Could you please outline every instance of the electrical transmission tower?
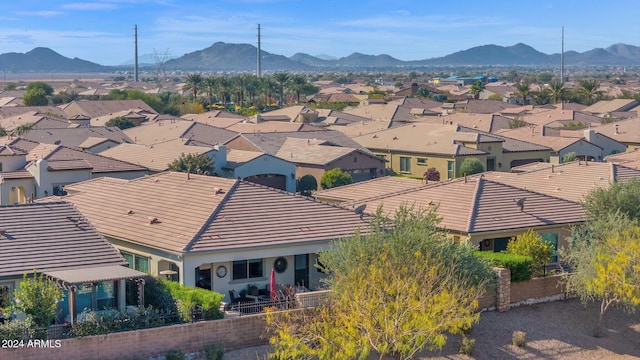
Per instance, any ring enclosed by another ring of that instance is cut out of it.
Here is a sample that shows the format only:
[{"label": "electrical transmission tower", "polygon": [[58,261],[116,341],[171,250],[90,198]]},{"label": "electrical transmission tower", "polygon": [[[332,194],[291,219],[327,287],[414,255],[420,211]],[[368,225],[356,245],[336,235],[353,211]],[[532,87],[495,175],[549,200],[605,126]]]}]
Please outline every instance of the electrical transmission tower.
[{"label": "electrical transmission tower", "polygon": [[161,53],[154,48],[153,51],[154,61],[155,59],[157,70],[157,75],[159,79],[160,77],[161,72],[163,81],[166,81],[166,63],[170,58],[170,54],[168,49]]}]

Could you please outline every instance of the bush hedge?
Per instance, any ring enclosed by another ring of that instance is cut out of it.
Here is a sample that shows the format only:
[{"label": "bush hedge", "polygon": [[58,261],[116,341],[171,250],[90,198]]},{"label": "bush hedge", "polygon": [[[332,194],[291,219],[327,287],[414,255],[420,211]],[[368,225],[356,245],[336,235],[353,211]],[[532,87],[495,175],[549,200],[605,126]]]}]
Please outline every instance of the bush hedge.
[{"label": "bush hedge", "polygon": [[474,254],[488,261],[493,266],[506,268],[511,271],[511,282],[518,282],[530,280],[532,276],[532,258],[528,256],[509,254],[500,252],[482,251],[478,251]]},{"label": "bush hedge", "polygon": [[159,279],[160,284],[168,291],[176,302],[180,315],[184,321],[193,321],[191,312],[194,307],[198,306],[202,307],[205,320],[221,319],[224,315],[220,310],[220,305],[223,298],[222,294],[200,288],[184,286],[176,282],[167,280]]}]

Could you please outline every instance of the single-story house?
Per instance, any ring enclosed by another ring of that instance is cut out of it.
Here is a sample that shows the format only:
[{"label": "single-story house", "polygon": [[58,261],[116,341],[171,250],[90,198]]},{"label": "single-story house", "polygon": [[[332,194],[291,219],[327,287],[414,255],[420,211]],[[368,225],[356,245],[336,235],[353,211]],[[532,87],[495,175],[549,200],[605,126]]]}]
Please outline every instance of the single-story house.
[{"label": "single-story house", "polygon": [[62,198],[74,204],[121,253],[135,269],[155,275],[165,270],[175,270],[173,279],[185,285],[202,287],[227,295],[231,289],[239,291],[251,284],[263,289],[269,282],[270,269],[276,268],[278,284],[303,285],[311,290],[323,287],[320,281],[324,275],[315,266],[318,252],[327,248],[332,240],[349,237],[359,228],[366,230],[368,218],[362,214],[356,214],[353,209],[326,204],[306,197],[239,180],[174,172],[164,172],[147,177],[131,180],[104,178],[90,180],[67,187],[68,195]]},{"label": "single-story house", "polygon": [[126,280],[134,280],[138,282],[139,290],[143,294],[144,279],[148,274],[128,268],[126,260],[92,225],[72,204],[65,202],[47,202],[0,206],[0,246],[4,258],[0,264],[0,309],[6,307],[12,299],[15,289],[19,288],[24,275],[33,273],[42,274],[55,281],[63,289],[64,297],[58,304],[59,316],[58,320],[73,322],[84,309],[99,310],[116,308],[122,310],[126,308],[125,284]]}]

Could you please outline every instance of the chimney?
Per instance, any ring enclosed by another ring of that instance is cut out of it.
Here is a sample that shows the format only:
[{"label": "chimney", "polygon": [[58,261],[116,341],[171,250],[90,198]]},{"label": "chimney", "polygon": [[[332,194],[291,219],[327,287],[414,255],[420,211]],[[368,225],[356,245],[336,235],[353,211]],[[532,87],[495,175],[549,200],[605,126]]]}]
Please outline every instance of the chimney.
[{"label": "chimney", "polygon": [[551,166],[551,172],[554,173],[554,167],[555,167],[553,163]]},{"label": "chimney", "polygon": [[261,123],[263,121],[262,116],[261,114],[257,114],[255,115],[256,123]]}]

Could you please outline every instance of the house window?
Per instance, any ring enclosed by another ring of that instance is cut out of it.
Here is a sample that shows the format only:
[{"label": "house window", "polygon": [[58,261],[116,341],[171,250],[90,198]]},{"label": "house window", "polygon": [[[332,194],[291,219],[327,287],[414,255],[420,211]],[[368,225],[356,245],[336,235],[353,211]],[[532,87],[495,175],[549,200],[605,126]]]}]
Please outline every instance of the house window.
[{"label": "house window", "polygon": [[453,179],[455,176],[455,171],[454,162],[452,161],[448,161],[447,164],[447,179]]},{"label": "house window", "polygon": [[12,297],[13,290],[12,285],[8,284],[3,284],[5,285],[0,285],[0,317],[4,316],[2,315],[2,309],[8,307],[10,304]]},{"label": "house window", "polygon": [[492,158],[487,158],[486,163],[486,170],[489,171],[495,171],[496,166],[494,165],[496,164],[495,159],[496,161],[495,157],[490,157]]},{"label": "house window", "polygon": [[238,280],[250,278],[263,278],[263,263],[262,259],[252,259],[250,260],[242,260],[233,262],[232,271],[232,280]]},{"label": "house window", "polygon": [[0,161],[0,172],[2,172],[3,171],[2,164]]},{"label": "house window", "polygon": [[417,158],[417,164],[420,165],[427,165],[427,159],[425,158]]},{"label": "house window", "polygon": [[551,263],[557,263],[558,261],[557,251],[558,249],[558,234],[553,232],[549,232],[547,233],[539,233],[539,234],[543,240],[553,245],[554,246]]},{"label": "house window", "polygon": [[410,162],[411,158],[409,157],[400,157],[400,172],[409,173],[411,172]]},{"label": "house window", "polygon": [[129,264],[129,268],[131,268],[142,272],[149,273],[149,258],[142,256],[122,251],[120,251],[121,254]]}]

